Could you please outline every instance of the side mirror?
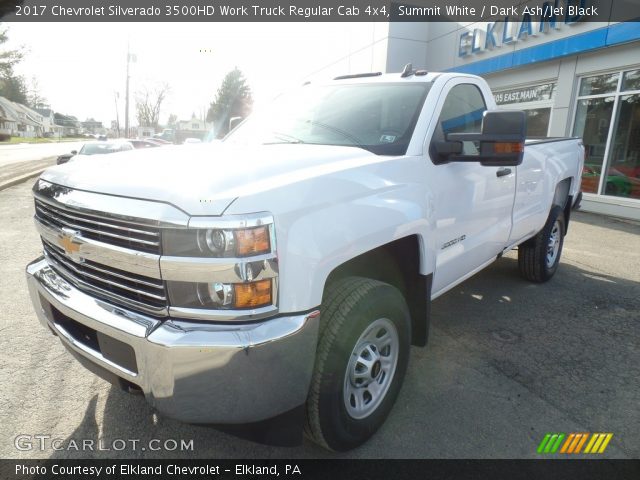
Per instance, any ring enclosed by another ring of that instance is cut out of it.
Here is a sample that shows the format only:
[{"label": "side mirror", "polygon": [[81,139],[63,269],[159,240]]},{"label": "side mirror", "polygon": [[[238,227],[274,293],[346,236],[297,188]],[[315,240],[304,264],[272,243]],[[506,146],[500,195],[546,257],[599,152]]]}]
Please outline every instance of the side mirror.
[{"label": "side mirror", "polygon": [[[523,111],[507,110],[483,112],[482,133],[451,133],[446,135],[446,142],[434,142],[434,149],[440,159],[444,161],[457,162],[479,162],[485,166],[516,166],[522,164],[526,134],[526,115]],[[477,154],[463,154],[462,142],[476,142],[479,146]],[[443,147],[443,143],[447,144],[452,143],[459,145]]]},{"label": "side mirror", "polygon": [[77,150],[72,150],[71,153],[72,155],[76,155],[78,153]]},{"label": "side mirror", "polygon": [[235,117],[231,117],[229,121],[229,132],[230,132],[241,123],[245,119],[242,117],[239,116]]}]

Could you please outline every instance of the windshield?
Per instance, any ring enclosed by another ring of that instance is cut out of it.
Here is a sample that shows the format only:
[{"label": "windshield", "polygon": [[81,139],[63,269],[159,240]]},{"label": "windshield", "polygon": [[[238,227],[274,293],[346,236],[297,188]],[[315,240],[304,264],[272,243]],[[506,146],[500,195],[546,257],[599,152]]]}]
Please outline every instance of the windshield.
[{"label": "windshield", "polygon": [[115,143],[103,142],[102,143],[90,144],[85,144],[78,153],[84,155],[103,154],[112,153],[120,150],[120,145]]},{"label": "windshield", "polygon": [[327,86],[306,86],[292,93],[280,97],[268,108],[255,114],[225,138],[225,142],[248,144],[298,143],[360,147],[379,155],[401,155],[405,154],[424,100],[431,83],[410,83],[364,84],[339,84]]}]

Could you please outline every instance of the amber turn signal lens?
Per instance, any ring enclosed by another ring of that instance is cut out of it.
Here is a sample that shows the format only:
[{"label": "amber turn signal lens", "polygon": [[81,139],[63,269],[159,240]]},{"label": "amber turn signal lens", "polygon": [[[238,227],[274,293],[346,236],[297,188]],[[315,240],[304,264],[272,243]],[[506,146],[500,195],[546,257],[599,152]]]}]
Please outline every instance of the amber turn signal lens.
[{"label": "amber turn signal lens", "polygon": [[272,283],[271,279],[254,282],[239,284],[234,284],[235,304],[235,308],[254,308],[272,304]]},{"label": "amber turn signal lens", "polygon": [[266,253],[270,251],[269,229],[265,226],[260,227],[234,231],[236,246],[236,251],[238,255],[245,256]]},{"label": "amber turn signal lens", "polygon": [[522,143],[514,142],[495,142],[494,145],[494,152],[499,154],[518,153],[522,153],[524,150],[524,146]]}]

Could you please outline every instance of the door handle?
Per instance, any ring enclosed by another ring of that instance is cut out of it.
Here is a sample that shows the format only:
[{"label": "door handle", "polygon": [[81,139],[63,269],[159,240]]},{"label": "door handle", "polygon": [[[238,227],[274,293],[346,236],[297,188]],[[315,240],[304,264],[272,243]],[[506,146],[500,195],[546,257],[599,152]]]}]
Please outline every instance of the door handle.
[{"label": "door handle", "polygon": [[501,168],[495,172],[497,177],[501,177],[509,175],[513,172],[512,171],[510,168]]}]

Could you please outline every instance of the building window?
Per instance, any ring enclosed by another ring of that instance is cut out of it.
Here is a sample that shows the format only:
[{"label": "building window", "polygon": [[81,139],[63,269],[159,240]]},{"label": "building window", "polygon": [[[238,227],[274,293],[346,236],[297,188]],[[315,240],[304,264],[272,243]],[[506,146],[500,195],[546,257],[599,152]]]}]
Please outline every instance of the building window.
[{"label": "building window", "polygon": [[614,96],[608,96],[599,98],[579,99],[576,112],[576,120],[574,126],[573,135],[582,137],[585,146],[587,157],[582,177],[582,192],[598,193],[600,176],[606,152],[606,145],[614,103]]},{"label": "building window", "polygon": [[529,138],[543,138],[548,136],[549,124],[550,123],[551,107],[547,107],[543,108],[536,108],[524,109],[527,117],[527,121],[526,136]]},{"label": "building window", "polygon": [[582,137],[584,142],[587,155],[582,177],[582,191],[590,193],[620,197],[640,199],[640,69],[585,77],[580,80],[579,95],[577,99],[576,114],[573,129],[573,135]]},{"label": "building window", "polygon": [[192,123],[192,129],[194,130],[198,130],[199,128],[199,124],[197,123]]},{"label": "building window", "polygon": [[551,82],[542,84],[532,85],[498,91],[494,92],[494,97],[499,109],[511,109],[524,110],[527,116],[527,127],[526,136],[529,138],[543,138],[548,137],[549,128],[554,95],[557,83]]}]

